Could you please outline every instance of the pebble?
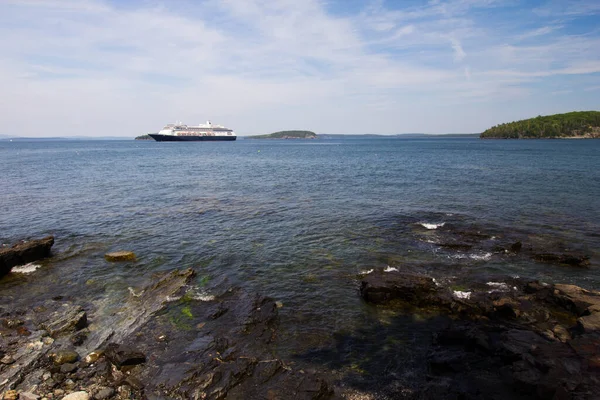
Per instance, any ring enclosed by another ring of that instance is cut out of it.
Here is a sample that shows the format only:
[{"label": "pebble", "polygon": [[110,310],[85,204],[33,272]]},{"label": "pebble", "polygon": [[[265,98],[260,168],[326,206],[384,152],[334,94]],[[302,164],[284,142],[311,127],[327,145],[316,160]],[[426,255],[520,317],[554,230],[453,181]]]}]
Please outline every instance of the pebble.
[{"label": "pebble", "polygon": [[0,363],[7,365],[14,363],[15,361],[11,356],[7,355],[6,355],[0,359]]},{"label": "pebble", "polygon": [[77,391],[79,392],[74,392],[62,398],[64,399],[61,400],[89,400],[89,396],[87,392],[83,391]]},{"label": "pebble", "polygon": [[61,365],[67,363],[72,363],[76,361],[79,357],[79,356],[76,351],[68,350],[60,350],[50,355],[56,365]]},{"label": "pebble", "polygon": [[93,351],[86,356],[84,360],[86,363],[91,364],[95,362],[103,355],[103,351],[99,350],[95,350],[97,351]]},{"label": "pebble", "polygon": [[10,390],[6,392],[5,393],[3,397],[4,400],[17,400],[19,395],[18,394],[16,390]]}]

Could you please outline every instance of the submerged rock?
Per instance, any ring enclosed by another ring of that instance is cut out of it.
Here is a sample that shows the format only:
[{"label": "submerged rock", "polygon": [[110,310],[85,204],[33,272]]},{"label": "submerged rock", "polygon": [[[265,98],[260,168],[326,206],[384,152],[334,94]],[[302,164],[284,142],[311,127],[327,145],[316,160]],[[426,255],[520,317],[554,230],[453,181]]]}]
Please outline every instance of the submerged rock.
[{"label": "submerged rock", "polygon": [[9,248],[0,248],[0,277],[8,274],[13,267],[26,264],[35,261],[48,257],[50,254],[51,248],[54,243],[54,236],[49,236],[42,239],[18,243]]},{"label": "submerged rock", "polygon": [[[516,398],[563,399],[594,399],[600,388],[597,372],[600,367],[600,293],[583,289],[572,285],[549,285],[536,282],[517,283],[511,290],[499,292],[474,290],[468,299],[447,299],[446,294],[448,289],[431,287],[427,278],[395,273],[373,273],[361,280],[361,296],[369,302],[394,304],[393,299],[402,300],[400,311],[404,313],[420,312],[432,306],[452,317],[449,328],[431,332],[435,347],[431,350],[427,360],[430,377],[416,387],[416,398],[485,398],[508,399]],[[382,364],[394,363],[393,359],[379,359]],[[375,290],[371,296],[369,290]]]},{"label": "submerged rock", "polygon": [[136,257],[134,253],[130,251],[119,251],[117,252],[106,253],[104,257],[107,261],[112,262],[132,261],[136,261]]},{"label": "submerged rock", "polygon": [[433,279],[429,277],[416,275],[393,273],[385,273],[378,271],[367,275],[362,280],[360,288],[360,295],[367,301],[376,304],[383,304],[395,300],[399,300],[411,303],[416,306],[430,304],[438,302],[437,298],[438,292],[437,287]]},{"label": "submerged rock", "polygon": [[589,256],[575,254],[557,253],[537,253],[533,255],[533,259],[539,262],[559,264],[574,266],[579,267],[589,267],[590,264],[590,260]]}]

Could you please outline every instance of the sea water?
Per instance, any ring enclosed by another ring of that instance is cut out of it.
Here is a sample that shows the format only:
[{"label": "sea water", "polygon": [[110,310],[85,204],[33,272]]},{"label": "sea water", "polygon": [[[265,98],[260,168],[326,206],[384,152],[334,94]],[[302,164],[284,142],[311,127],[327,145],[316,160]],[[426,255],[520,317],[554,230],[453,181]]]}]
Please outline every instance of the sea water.
[{"label": "sea water", "polygon": [[[198,274],[196,292],[201,299],[209,299],[218,288],[235,286],[269,295],[281,303],[282,348],[291,352],[320,345],[328,335],[360,326],[372,310],[360,301],[357,291],[360,274],[375,268],[425,273],[443,284],[459,277],[493,283],[506,276],[576,284],[591,289],[600,289],[600,156],[600,140],[481,140],[473,138],[421,138],[334,137],[314,140],[239,140],[232,142],[161,143],[152,141],[34,140],[0,141],[0,242],[7,244],[52,234],[56,239],[52,258],[27,274],[14,273],[0,281],[3,304],[23,304],[44,293],[62,293],[92,302],[113,296],[117,298],[150,282],[155,272],[192,267]],[[440,247],[440,232],[451,229],[485,237],[486,244],[516,238],[525,245],[558,252],[571,251],[590,256],[590,269],[546,264],[477,247],[453,249]],[[136,263],[107,263],[102,255],[115,250],[135,251]],[[467,286],[455,290],[468,293]]]}]

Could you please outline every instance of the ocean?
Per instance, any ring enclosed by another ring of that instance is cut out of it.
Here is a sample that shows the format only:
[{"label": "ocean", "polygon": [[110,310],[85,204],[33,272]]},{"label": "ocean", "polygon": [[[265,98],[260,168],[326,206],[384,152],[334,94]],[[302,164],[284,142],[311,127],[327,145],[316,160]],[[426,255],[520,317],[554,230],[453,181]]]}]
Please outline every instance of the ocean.
[{"label": "ocean", "polygon": [[[205,299],[220,288],[233,286],[268,295],[280,302],[281,331],[278,347],[288,357],[324,343],[333,333],[353,331],[376,311],[361,301],[357,292],[360,274],[376,268],[392,268],[431,275],[438,281],[467,291],[472,284],[501,281],[505,276],[575,284],[590,289],[600,290],[600,140],[481,140],[473,138],[396,138],[349,136],[314,140],[238,140],[234,142],[165,143],[128,140],[0,140],[0,243],[10,244],[22,239],[55,235],[54,256],[30,274],[14,273],[0,280],[2,304],[22,305],[48,293],[64,293],[90,303],[119,299],[129,290],[148,283],[155,272],[192,267],[198,274],[195,291]],[[510,253],[502,249],[518,240],[529,253],[573,253],[590,257],[588,268],[540,262],[529,256]],[[107,263],[103,254],[119,250],[135,251],[137,262]]]}]

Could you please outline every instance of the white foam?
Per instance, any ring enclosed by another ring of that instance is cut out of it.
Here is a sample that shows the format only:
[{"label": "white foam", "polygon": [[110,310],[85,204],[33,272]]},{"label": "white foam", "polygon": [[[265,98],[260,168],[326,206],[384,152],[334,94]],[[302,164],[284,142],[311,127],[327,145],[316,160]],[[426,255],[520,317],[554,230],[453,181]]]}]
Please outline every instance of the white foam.
[{"label": "white foam", "polygon": [[497,290],[501,290],[505,291],[510,289],[509,288],[507,284],[502,282],[488,282],[485,284]]},{"label": "white foam", "polygon": [[215,300],[215,296],[209,294],[203,290],[198,288],[195,288],[187,292],[187,293],[192,299],[205,302]]},{"label": "white foam", "polygon": [[421,222],[419,224],[425,228],[430,230],[434,230],[445,225],[445,222],[436,224],[435,223],[431,223]]},{"label": "white foam", "polygon": [[480,260],[487,261],[491,259],[492,255],[492,253],[486,253],[482,254],[473,254],[469,256],[472,259],[476,260]]},{"label": "white foam", "polygon": [[433,283],[437,286],[441,286],[440,285],[435,278],[432,278]]},{"label": "white foam", "polygon": [[33,272],[42,267],[40,266],[42,265],[31,263],[30,263],[20,266],[12,267],[11,272],[19,273],[24,274],[28,274]]},{"label": "white foam", "polygon": [[387,266],[384,270],[384,272],[398,272],[398,269],[394,267]]},{"label": "white foam", "polygon": [[372,269],[368,270],[364,270],[359,272],[360,275],[364,275],[372,273],[374,270],[375,269]]},{"label": "white foam", "polygon": [[461,299],[470,299],[471,293],[473,292],[455,291],[453,293],[456,298]]}]

